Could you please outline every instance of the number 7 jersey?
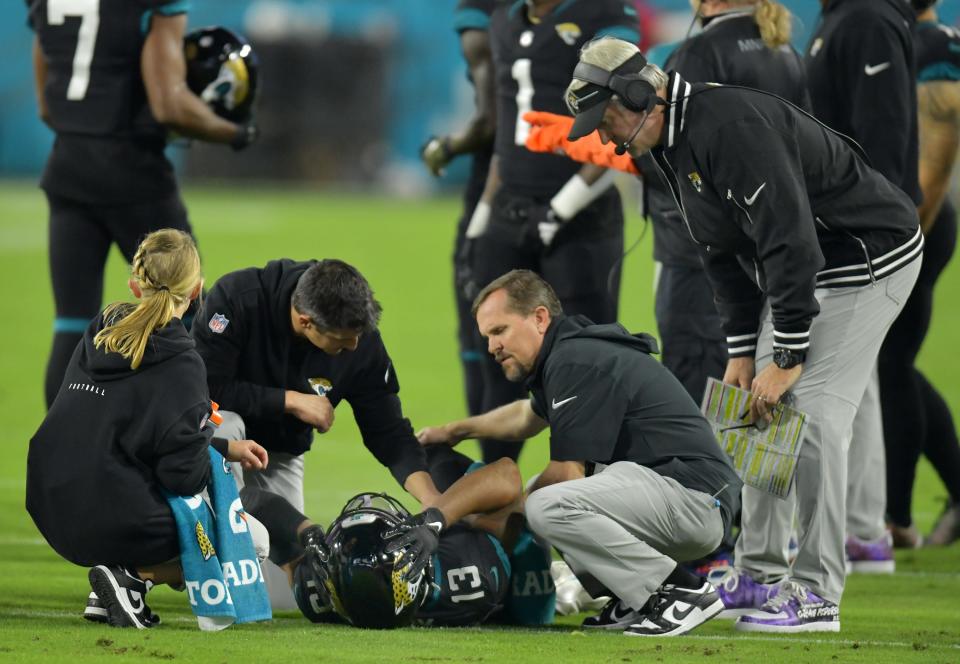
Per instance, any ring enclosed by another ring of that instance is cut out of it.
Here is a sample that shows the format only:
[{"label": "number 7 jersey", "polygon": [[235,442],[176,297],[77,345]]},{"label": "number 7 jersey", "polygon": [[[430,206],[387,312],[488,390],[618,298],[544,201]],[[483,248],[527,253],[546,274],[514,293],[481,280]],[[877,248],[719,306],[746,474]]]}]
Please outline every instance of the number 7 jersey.
[{"label": "number 7 jersey", "polygon": [[141,53],[153,14],[172,15],[185,13],[190,5],[187,0],[27,0],[29,23],[37,35],[47,67],[44,93],[54,130],[59,133],[126,138],[153,138],[162,142],[166,131],[152,118],[140,72]]},{"label": "number 7 jersey", "polygon": [[505,189],[513,193],[547,198],[551,196],[582,166],[566,157],[528,151],[524,143],[531,127],[521,117],[526,111],[537,110],[568,115],[563,96],[577,62],[582,46],[595,37],[612,36],[635,43],[639,41],[638,17],[632,2],[620,0],[564,0],[539,21],[530,20],[525,1],[498,6],[491,19],[490,36],[496,75],[497,125],[495,152],[500,158],[500,175]]}]

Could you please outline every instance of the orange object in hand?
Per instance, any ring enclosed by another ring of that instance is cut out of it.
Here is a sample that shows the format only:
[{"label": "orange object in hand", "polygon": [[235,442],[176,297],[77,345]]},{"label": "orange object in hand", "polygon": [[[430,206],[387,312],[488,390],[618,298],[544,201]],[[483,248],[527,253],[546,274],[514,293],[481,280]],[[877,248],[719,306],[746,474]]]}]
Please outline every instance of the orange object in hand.
[{"label": "orange object in hand", "polygon": [[603,144],[597,131],[572,142],[567,138],[573,123],[573,117],[538,111],[531,111],[523,114],[523,119],[532,125],[526,141],[526,147],[531,151],[561,154],[581,163],[589,163],[637,175],[640,173],[629,154],[616,155],[614,143]]},{"label": "orange object in hand", "polygon": [[223,416],[218,412],[219,406],[216,402],[211,400],[211,412],[208,418],[208,422],[209,422],[215,426],[219,426],[223,421]]}]

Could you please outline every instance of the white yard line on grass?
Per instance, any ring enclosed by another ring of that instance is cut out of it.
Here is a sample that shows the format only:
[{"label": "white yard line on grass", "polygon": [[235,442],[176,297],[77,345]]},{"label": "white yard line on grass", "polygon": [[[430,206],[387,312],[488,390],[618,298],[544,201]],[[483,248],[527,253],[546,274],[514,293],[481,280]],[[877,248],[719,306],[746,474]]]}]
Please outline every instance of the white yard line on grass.
[{"label": "white yard line on grass", "polygon": [[[676,639],[683,640],[718,641],[733,642],[742,641],[765,642],[781,644],[799,644],[874,647],[915,648],[914,642],[844,639],[832,639],[797,637],[792,635],[776,636],[751,636],[738,634],[729,636],[686,634]],[[37,611],[25,609],[13,609],[9,610],[0,610],[0,617],[52,618],[81,618],[81,611]],[[960,650],[960,643],[953,644],[921,644],[922,650],[946,650],[951,651]],[[184,616],[177,616],[169,619],[164,618],[163,623],[192,623],[196,618]],[[544,630],[526,629],[520,631],[545,634]],[[281,618],[274,619],[297,623],[298,619]],[[562,632],[549,632],[557,634]]]}]

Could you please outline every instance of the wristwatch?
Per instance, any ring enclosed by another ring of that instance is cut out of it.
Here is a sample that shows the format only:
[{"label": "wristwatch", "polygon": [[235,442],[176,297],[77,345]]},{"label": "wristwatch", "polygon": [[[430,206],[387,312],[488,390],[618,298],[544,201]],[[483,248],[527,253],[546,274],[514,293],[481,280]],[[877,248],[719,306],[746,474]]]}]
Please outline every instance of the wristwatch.
[{"label": "wristwatch", "polygon": [[775,347],[773,353],[773,361],[775,365],[782,369],[790,369],[804,362],[806,357],[806,351],[798,351],[779,347]]}]

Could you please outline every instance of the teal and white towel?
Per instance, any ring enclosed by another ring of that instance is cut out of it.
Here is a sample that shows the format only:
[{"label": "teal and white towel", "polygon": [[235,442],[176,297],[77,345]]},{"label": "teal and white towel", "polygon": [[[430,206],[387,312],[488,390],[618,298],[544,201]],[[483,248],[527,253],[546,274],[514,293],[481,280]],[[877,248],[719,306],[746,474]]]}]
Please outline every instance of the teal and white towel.
[{"label": "teal and white towel", "polygon": [[207,488],[210,504],[201,496],[184,497],[164,492],[175,516],[178,532],[184,581],[191,608],[196,616],[201,630],[212,631],[224,629],[235,622],[241,623],[272,619],[272,612],[263,575],[229,463],[212,446],[209,450],[211,462],[211,481]]}]

